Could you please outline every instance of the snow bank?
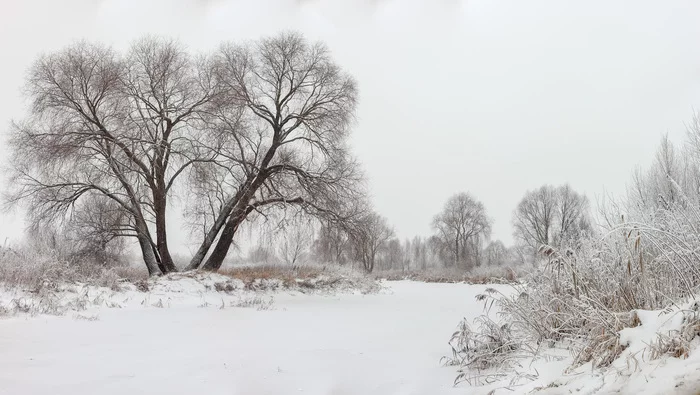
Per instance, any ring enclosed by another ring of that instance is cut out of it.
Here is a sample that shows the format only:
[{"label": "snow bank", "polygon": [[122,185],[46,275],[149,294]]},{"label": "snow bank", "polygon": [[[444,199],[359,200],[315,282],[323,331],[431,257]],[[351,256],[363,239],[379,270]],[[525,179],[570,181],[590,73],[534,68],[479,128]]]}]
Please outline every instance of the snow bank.
[{"label": "snow bank", "polygon": [[110,288],[81,283],[64,283],[46,282],[35,289],[30,290],[11,288],[0,289],[0,315],[25,314],[63,315],[72,312],[93,311],[103,307],[112,308],[164,308],[176,306],[192,307],[227,306],[269,308],[272,304],[273,295],[280,292],[333,294],[338,293],[370,293],[379,292],[383,287],[377,282],[367,278],[325,275],[303,279],[297,279],[291,282],[273,278],[257,279],[247,282],[232,277],[214,273],[193,272],[191,273],[176,273],[165,276],[146,279],[139,281],[123,281]]},{"label": "snow bank", "polygon": [[657,311],[634,310],[639,326],[622,329],[619,333],[619,343],[625,350],[606,368],[593,368],[590,362],[576,368],[569,368],[574,358],[565,354],[565,344],[559,344],[554,348],[542,349],[534,358],[522,359],[520,363],[521,368],[517,374],[511,374],[508,379],[477,388],[477,393],[533,393],[551,395],[576,393],[581,394],[606,393],[659,395],[666,394],[696,394],[700,392],[700,325],[700,305],[696,302],[690,302],[679,306]]}]

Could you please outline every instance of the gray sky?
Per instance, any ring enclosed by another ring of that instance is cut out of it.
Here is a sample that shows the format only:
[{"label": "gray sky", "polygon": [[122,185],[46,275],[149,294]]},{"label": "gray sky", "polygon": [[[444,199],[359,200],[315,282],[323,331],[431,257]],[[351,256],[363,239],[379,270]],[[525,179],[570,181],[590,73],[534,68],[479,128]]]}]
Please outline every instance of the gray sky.
[{"label": "gray sky", "polygon": [[[28,66],[42,52],[56,50],[78,39],[99,40],[125,49],[131,40],[147,33],[177,37],[194,52],[212,49],[225,40],[253,39],[285,29],[296,29],[329,45],[337,62],[358,78],[361,96],[357,123],[351,142],[369,177],[375,207],[394,225],[400,238],[431,234],[430,221],[451,194],[466,190],[483,202],[494,221],[494,237],[511,242],[510,214],[525,191],[546,183],[569,183],[592,198],[604,192],[621,193],[635,164],[648,165],[663,133],[669,133],[673,141],[682,142],[685,124],[700,101],[700,1],[593,1],[407,0],[235,0],[167,1],[117,0],[18,1],[0,0],[0,46],[4,54],[0,63],[0,125],[22,116],[24,105],[19,89]],[[17,239],[17,214],[0,220],[0,238]]]}]

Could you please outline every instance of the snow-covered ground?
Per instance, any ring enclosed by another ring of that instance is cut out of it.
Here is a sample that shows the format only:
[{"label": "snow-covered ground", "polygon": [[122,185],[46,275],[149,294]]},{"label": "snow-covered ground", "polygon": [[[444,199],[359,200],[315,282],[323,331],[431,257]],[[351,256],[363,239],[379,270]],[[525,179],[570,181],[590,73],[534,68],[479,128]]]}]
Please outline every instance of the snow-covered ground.
[{"label": "snow-covered ground", "polygon": [[[537,395],[596,394],[662,395],[668,394],[683,395],[700,395],[700,339],[696,337],[700,328],[699,307],[694,301],[683,305],[657,311],[635,311],[640,321],[639,326],[620,330],[620,344],[627,347],[607,369],[592,370],[590,362],[567,372],[561,372],[559,377],[551,377],[546,381],[541,379],[531,384],[541,388]],[[659,335],[676,339],[672,347],[660,347],[665,351],[656,356],[653,350],[659,350]],[[678,358],[674,351],[678,349],[688,352]],[[686,342],[681,340],[683,330],[690,340]],[[556,371],[556,367],[549,364],[549,373]],[[687,323],[691,327],[683,327]]]},{"label": "snow-covered ground", "polygon": [[[199,275],[150,280],[147,293],[141,285],[126,284],[122,290],[71,285],[34,295],[25,291],[0,292],[0,307],[19,306],[19,314],[0,320],[0,395],[175,394],[402,394],[430,395],[451,394],[521,394],[533,392],[547,394],[700,394],[700,352],[694,352],[699,342],[693,339],[688,359],[652,358],[648,346],[656,341],[657,333],[673,334],[698,310],[693,304],[661,312],[638,312],[641,325],[621,331],[621,342],[629,346],[609,369],[592,371],[589,364],[570,370],[572,356],[563,349],[541,349],[536,360],[523,359],[517,375],[488,385],[472,387],[465,383],[453,388],[457,367],[443,366],[439,360],[450,352],[447,342],[462,317],[472,320],[483,313],[483,303],[474,299],[490,285],[424,283],[407,281],[384,283],[381,289],[354,284],[332,290],[312,286],[281,290],[273,282],[259,284],[265,291],[245,290],[241,281],[215,275]],[[63,316],[21,313],[25,310],[63,312]],[[506,293],[512,288],[500,284],[494,287]]]},{"label": "snow-covered ground", "polygon": [[[333,296],[327,294],[277,293],[269,310],[233,307],[214,298],[204,304],[195,296],[191,303],[174,303],[171,296],[153,294],[146,303],[136,295],[122,308],[100,308],[63,316],[21,316],[0,320],[0,394],[176,394],[431,394],[453,394],[472,393],[473,387],[452,388],[456,368],[440,366],[440,358],[449,352],[447,341],[461,317],[474,317],[482,312],[483,305],[475,301],[474,296],[486,288],[482,285],[392,282],[380,293],[362,295],[358,292]],[[169,299],[164,309],[152,306],[164,298]]]}]

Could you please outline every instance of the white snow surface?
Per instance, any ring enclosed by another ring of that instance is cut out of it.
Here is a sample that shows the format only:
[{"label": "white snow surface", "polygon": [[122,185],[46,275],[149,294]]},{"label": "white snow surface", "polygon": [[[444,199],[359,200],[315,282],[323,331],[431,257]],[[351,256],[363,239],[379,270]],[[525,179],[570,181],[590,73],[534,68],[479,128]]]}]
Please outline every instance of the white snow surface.
[{"label": "white snow surface", "polygon": [[[64,308],[64,316],[20,314],[0,320],[0,395],[177,394],[383,394],[485,394],[494,389],[496,394],[522,394],[534,391],[539,394],[699,394],[700,384],[700,352],[691,352],[688,359],[664,358],[651,361],[645,347],[655,340],[656,333],[677,329],[681,323],[680,314],[639,311],[642,326],[622,330],[621,341],[630,345],[610,369],[592,371],[589,364],[568,372],[571,358],[565,350],[544,350],[536,361],[523,361],[521,372],[535,375],[517,381],[507,390],[508,380],[484,386],[452,385],[458,368],[441,365],[440,358],[451,353],[447,342],[462,317],[472,319],[483,313],[483,304],[474,299],[489,286],[508,293],[511,287],[503,285],[433,284],[405,281],[387,282],[379,292],[369,294],[350,289],[331,292],[268,291],[275,285],[267,284],[264,291],[243,290],[243,283],[214,274],[196,278],[184,277],[152,280],[147,294],[130,285],[119,291],[78,285],[58,287],[52,300],[22,291],[0,291],[0,305],[9,306],[11,300],[24,299],[27,305],[39,301]],[[240,307],[244,301],[275,301],[270,308]],[[215,283],[230,284],[225,293],[213,290]]]},{"label": "white snow surface", "polygon": [[[675,336],[682,328],[684,313],[697,314],[699,308],[694,301],[688,303],[663,310],[653,311],[635,310],[642,324],[632,328],[626,328],[620,331],[620,344],[627,346],[619,357],[607,369],[592,370],[589,363],[562,375],[549,383],[546,388],[536,393],[549,395],[578,394],[625,394],[634,395],[638,394],[651,395],[673,394],[680,395],[700,395],[700,338],[696,337],[691,341],[691,349],[687,357],[676,358],[669,355],[658,358],[652,358],[651,347],[658,343],[659,335]],[[538,380],[540,386],[544,383]]]},{"label": "white snow surface", "polygon": [[[393,282],[380,293],[308,294],[285,292],[275,294],[272,309],[226,307],[220,310],[222,293],[175,292],[171,290],[196,289],[199,285],[194,282],[186,286],[179,284],[155,290],[150,295],[134,292],[104,296],[108,300],[121,301],[122,308],[92,308],[80,313],[80,317],[93,316],[95,320],[76,319],[76,312],[60,316],[19,316],[0,320],[0,394],[191,394],[453,394],[469,392],[469,388],[452,388],[456,368],[440,366],[440,358],[450,352],[447,343],[460,318],[479,315],[484,307],[473,298],[487,286]],[[222,294],[232,301],[247,296]],[[162,299],[164,308],[152,306]],[[201,309],[203,300],[210,303]]]}]

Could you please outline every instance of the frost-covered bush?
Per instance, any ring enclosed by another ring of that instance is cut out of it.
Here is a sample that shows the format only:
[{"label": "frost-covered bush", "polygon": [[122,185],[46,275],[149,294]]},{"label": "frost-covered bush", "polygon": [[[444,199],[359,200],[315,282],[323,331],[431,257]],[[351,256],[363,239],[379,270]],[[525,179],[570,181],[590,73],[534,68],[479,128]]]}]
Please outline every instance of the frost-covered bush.
[{"label": "frost-covered bush", "polygon": [[[458,344],[471,346],[461,348],[460,377],[480,377],[473,372],[488,367],[500,366],[500,371],[511,367],[503,361],[513,361],[513,352],[563,344],[574,354],[574,367],[590,361],[595,368],[609,366],[627,346],[620,342],[620,330],[641,324],[635,310],[659,310],[673,304],[679,304],[700,292],[700,213],[695,205],[685,204],[679,199],[676,203],[637,216],[634,221],[621,221],[596,238],[578,240],[576,245],[561,250],[548,246],[541,246],[539,268],[524,279],[524,284],[515,286],[515,292],[505,295],[493,295],[491,302],[499,308],[499,320],[491,321],[481,317],[476,331],[463,322],[454,338],[459,339]],[[700,323],[695,314],[690,314],[682,330],[661,336],[651,348],[653,355],[685,356],[690,350],[690,344],[700,331]],[[506,325],[510,333],[519,333],[516,348],[493,347],[503,341],[504,333],[493,330]]]},{"label": "frost-covered bush", "polygon": [[122,280],[135,281],[147,277],[145,270],[121,264],[109,265],[97,265],[89,261],[68,258],[58,251],[50,249],[34,249],[27,247],[18,249],[0,248],[0,284],[8,287],[35,290],[54,287],[60,283],[85,283],[112,288],[117,288]]},{"label": "frost-covered bush", "polygon": [[[636,311],[647,310],[662,310],[669,306],[678,306],[700,294],[700,119],[696,116],[689,132],[690,139],[685,151],[677,151],[667,139],[663,140],[653,166],[646,173],[636,172],[627,196],[618,201],[608,202],[601,210],[600,232],[573,240],[562,247],[542,246],[539,251],[538,268],[522,280],[524,285],[515,287],[515,292],[495,297],[492,302],[499,307],[500,314],[496,326],[507,323],[513,333],[523,333],[523,341],[538,347],[563,344],[574,353],[574,366],[589,362],[595,367],[609,366],[629,345],[620,341],[620,331],[641,324]],[[649,346],[654,356],[683,356],[690,352],[690,345],[699,332],[698,320],[691,314],[680,331],[661,335],[655,343]],[[461,335],[476,338],[468,327],[461,326]],[[490,355],[497,361],[505,359],[502,355]],[[486,335],[493,331],[485,326],[481,332]]]},{"label": "frost-covered bush", "polygon": [[651,359],[657,359],[667,355],[677,358],[687,358],[692,347],[693,340],[700,335],[700,304],[696,302],[692,304],[690,309],[677,312],[682,315],[682,320],[679,328],[670,331],[666,333],[658,333],[656,341],[651,344]]},{"label": "frost-covered bush", "polygon": [[477,300],[482,301],[486,304],[486,313],[475,320],[476,327],[472,327],[466,318],[462,320],[449,341],[452,351],[452,356],[442,358],[446,365],[459,366],[458,375],[455,379],[455,384],[465,382],[475,385],[496,381],[505,376],[511,367],[517,364],[517,359],[521,356],[527,346],[526,340],[519,331],[514,331],[511,323],[500,320],[495,322],[490,315],[491,307],[498,297],[504,297],[493,288],[488,288],[485,294],[477,295]]}]

